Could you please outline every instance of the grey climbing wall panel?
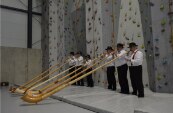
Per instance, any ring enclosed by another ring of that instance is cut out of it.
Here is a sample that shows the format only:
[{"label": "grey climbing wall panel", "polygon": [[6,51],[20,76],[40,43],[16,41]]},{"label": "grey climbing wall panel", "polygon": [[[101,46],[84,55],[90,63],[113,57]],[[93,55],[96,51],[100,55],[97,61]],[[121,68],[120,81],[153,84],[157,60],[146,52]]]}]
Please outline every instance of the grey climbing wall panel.
[{"label": "grey climbing wall panel", "polygon": [[171,23],[172,23],[170,17],[171,12],[169,6],[172,7],[172,0],[149,0],[151,1],[145,0],[139,0],[140,4],[142,17],[146,18],[142,18],[143,30],[144,28],[143,32],[145,39],[145,44],[147,48],[148,63],[149,62],[148,68],[151,68],[149,76],[151,85],[151,89],[152,89],[157,92],[167,92],[172,93],[173,91],[172,83],[173,79],[173,50],[172,46]]}]

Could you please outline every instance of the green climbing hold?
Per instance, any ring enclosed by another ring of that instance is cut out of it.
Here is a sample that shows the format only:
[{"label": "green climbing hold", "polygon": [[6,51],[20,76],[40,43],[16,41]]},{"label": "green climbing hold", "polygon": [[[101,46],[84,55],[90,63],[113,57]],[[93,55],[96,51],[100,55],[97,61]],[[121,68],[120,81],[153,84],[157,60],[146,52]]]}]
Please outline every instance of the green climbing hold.
[{"label": "green climbing hold", "polygon": [[166,31],[165,30],[164,27],[161,31],[162,33]]},{"label": "green climbing hold", "polygon": [[162,19],[161,21],[161,25],[164,26],[166,23],[166,19]]},{"label": "green climbing hold", "polygon": [[133,3],[130,1],[129,4],[130,5]]},{"label": "green climbing hold", "polygon": [[159,75],[158,73],[157,79],[159,82],[162,78],[160,74]]},{"label": "green climbing hold", "polygon": [[160,10],[163,11],[164,9],[164,5],[162,3],[160,6]]},{"label": "green climbing hold", "polygon": [[121,5],[120,8],[121,9],[124,7]]},{"label": "green climbing hold", "polygon": [[141,49],[144,49],[145,48],[143,43],[141,46]]},{"label": "green climbing hold", "polygon": [[141,33],[140,35],[139,33],[137,37],[141,37]]}]

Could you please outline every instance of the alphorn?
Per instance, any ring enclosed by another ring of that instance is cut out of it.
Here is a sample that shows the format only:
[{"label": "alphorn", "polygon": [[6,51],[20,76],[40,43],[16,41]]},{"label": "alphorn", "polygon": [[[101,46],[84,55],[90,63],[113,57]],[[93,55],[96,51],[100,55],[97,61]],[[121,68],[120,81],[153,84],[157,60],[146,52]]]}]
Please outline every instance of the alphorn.
[{"label": "alphorn", "polygon": [[[72,77],[67,81],[64,82],[56,86],[52,89],[43,93],[35,94],[32,93],[32,91],[28,90],[26,93],[21,99],[29,103],[37,103],[56,93],[61,90],[67,87],[80,80],[93,73],[105,66],[113,62],[118,58],[122,56],[123,55],[116,57],[110,61],[102,65],[87,73],[86,73],[83,75],[79,77],[74,80],[70,81],[72,78]],[[94,63],[92,66],[88,67],[88,69],[93,67]]]}]

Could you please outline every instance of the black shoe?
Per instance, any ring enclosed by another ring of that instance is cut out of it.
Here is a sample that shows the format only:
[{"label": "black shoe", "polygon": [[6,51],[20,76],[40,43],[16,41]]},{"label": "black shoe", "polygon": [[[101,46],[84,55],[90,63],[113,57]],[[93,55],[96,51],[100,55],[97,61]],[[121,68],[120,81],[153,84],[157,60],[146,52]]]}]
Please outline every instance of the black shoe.
[{"label": "black shoe", "polygon": [[130,94],[134,95],[137,95],[137,92],[133,92]]},{"label": "black shoe", "polygon": [[125,92],[124,94],[131,94],[129,92]]},{"label": "black shoe", "polygon": [[119,92],[122,94],[131,94],[128,92]]},{"label": "black shoe", "polygon": [[112,88],[113,91],[116,91],[116,88]]},{"label": "black shoe", "polygon": [[108,89],[112,89],[113,88],[108,86]]},{"label": "black shoe", "polygon": [[138,98],[144,98],[144,94],[140,94],[139,93]]}]

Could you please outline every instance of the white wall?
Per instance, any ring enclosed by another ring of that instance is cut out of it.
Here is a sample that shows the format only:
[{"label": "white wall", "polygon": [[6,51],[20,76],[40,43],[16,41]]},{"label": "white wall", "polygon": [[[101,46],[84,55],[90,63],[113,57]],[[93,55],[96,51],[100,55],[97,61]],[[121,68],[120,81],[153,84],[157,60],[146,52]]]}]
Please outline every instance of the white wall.
[{"label": "white wall", "polygon": [[[27,13],[17,12],[18,11],[13,11],[6,9],[1,9],[0,13],[1,17],[1,35],[0,46],[13,47],[27,48]],[[33,48],[35,48],[40,49],[41,47],[41,16],[39,16],[33,15],[33,36],[32,34],[33,38],[32,44],[33,42]],[[27,10],[27,0],[1,0],[0,4],[21,9]],[[33,11],[41,13],[41,0],[33,0]]]}]

